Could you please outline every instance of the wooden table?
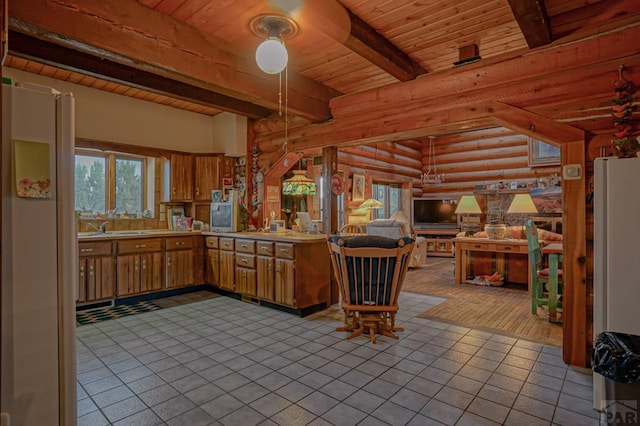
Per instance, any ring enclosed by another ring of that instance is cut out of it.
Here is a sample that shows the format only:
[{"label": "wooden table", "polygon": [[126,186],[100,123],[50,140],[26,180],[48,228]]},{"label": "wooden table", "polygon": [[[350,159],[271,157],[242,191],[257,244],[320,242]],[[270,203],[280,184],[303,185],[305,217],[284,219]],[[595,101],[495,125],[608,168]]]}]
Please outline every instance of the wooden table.
[{"label": "wooden table", "polygon": [[548,301],[549,321],[556,322],[558,321],[557,313],[558,303],[558,297],[559,279],[558,275],[559,265],[562,261],[563,246],[562,243],[551,243],[541,248],[542,253],[548,255],[549,276],[548,277]]},{"label": "wooden table", "polygon": [[[518,254],[527,257],[527,272],[529,271],[528,258],[528,248],[526,239],[498,239],[476,238],[461,237],[452,239],[455,244],[455,283],[461,283],[467,279],[470,270],[469,253],[476,252],[490,252],[495,254],[495,260],[496,270],[504,275],[507,256],[510,254]],[[531,281],[530,274],[527,273],[527,278],[528,288],[531,289]]]}]

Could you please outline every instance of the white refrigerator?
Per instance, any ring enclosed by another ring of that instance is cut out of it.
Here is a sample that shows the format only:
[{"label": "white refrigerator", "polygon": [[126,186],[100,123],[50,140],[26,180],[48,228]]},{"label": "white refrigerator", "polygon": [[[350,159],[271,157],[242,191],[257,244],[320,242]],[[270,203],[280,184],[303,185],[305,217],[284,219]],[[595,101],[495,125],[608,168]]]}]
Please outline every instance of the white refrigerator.
[{"label": "white refrigerator", "polygon": [[[640,235],[640,158],[620,159],[613,157],[595,159],[594,165],[594,337],[604,331],[618,332],[636,335],[640,335],[640,259],[639,255]],[[604,377],[594,371],[594,409],[602,411],[605,407]]]},{"label": "white refrigerator", "polygon": [[4,84],[2,90],[2,272],[0,347],[1,398],[2,424],[33,426],[56,425],[72,425],[76,424],[75,305],[77,281],[77,244],[74,214],[74,98],[70,93],[62,94],[51,88],[27,84],[20,86]]}]

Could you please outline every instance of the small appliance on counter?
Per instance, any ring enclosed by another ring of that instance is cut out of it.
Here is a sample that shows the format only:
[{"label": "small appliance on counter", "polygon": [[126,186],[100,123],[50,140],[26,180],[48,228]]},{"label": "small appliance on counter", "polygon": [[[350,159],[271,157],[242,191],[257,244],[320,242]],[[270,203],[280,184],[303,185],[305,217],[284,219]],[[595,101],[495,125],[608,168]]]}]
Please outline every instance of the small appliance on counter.
[{"label": "small appliance on counter", "polygon": [[240,218],[240,207],[237,193],[235,190],[229,193],[229,199],[226,201],[217,201],[211,203],[210,212],[210,230],[213,232],[238,232],[242,230],[242,224]]},{"label": "small appliance on counter", "polygon": [[285,220],[275,220],[275,219],[270,222],[270,226],[269,228],[270,232],[286,232]]}]

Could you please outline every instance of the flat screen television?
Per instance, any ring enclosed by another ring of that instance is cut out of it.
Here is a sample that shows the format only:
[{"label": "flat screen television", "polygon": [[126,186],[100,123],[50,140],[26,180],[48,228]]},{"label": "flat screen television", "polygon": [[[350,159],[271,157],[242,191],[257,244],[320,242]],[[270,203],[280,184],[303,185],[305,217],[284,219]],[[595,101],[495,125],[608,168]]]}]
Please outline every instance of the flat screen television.
[{"label": "flat screen television", "polygon": [[426,229],[430,228],[439,229],[454,229],[458,228],[458,220],[455,211],[457,204],[457,200],[453,199],[413,198],[412,215],[413,229]]}]

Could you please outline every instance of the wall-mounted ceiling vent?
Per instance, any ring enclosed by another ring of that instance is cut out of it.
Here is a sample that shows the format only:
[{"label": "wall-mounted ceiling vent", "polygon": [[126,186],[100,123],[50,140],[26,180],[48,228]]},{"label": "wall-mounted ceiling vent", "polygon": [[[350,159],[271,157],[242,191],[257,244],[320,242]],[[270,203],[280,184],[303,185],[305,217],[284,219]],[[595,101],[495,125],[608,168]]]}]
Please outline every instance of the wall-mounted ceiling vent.
[{"label": "wall-mounted ceiling vent", "polygon": [[479,61],[481,58],[479,54],[479,49],[477,44],[467,45],[459,48],[459,60],[453,63],[454,66],[458,66],[473,63]]}]

